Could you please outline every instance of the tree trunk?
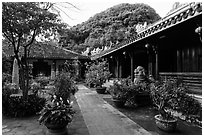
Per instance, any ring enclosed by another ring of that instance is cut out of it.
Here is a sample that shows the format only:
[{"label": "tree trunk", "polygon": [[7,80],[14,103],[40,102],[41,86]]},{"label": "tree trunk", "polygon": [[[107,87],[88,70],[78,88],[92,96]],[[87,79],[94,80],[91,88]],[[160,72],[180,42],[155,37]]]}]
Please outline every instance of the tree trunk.
[{"label": "tree trunk", "polygon": [[25,67],[24,71],[25,73],[24,77],[25,79],[24,78],[25,83],[25,87],[23,93],[23,99],[26,100],[27,100],[28,94],[29,79],[28,69],[27,60],[27,46],[25,46],[24,49],[24,61]]}]

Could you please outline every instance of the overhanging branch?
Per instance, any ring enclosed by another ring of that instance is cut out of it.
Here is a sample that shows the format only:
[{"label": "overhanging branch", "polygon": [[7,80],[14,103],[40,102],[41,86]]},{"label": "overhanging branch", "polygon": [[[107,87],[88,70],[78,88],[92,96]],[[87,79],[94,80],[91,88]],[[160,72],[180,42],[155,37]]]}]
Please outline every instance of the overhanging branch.
[{"label": "overhanging branch", "polygon": [[32,44],[34,40],[37,33],[37,28],[35,28],[31,39],[30,42],[24,47],[27,47]]}]

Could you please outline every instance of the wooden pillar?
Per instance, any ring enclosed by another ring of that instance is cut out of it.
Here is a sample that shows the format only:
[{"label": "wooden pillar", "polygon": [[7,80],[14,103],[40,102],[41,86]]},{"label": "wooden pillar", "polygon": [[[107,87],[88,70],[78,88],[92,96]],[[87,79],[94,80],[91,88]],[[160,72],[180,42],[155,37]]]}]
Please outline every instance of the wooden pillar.
[{"label": "wooden pillar", "polygon": [[158,47],[156,46],[152,46],[153,48],[153,50],[155,54],[155,79],[158,80],[159,78],[159,68],[158,64],[159,60],[158,59]]},{"label": "wooden pillar", "polygon": [[134,81],[134,52],[130,51],[129,53],[128,51],[128,54],[130,58],[131,66],[130,65],[131,69],[131,80]]},{"label": "wooden pillar", "polygon": [[113,57],[115,62],[116,62],[116,67],[114,67],[114,73],[117,79],[118,77],[119,79],[119,60],[118,56],[115,56]]},{"label": "wooden pillar", "polygon": [[157,81],[159,78],[159,74],[158,61],[158,52],[156,52],[156,64],[155,68],[156,74],[155,72],[156,77],[155,77]]},{"label": "wooden pillar", "polygon": [[122,64],[123,63],[119,62],[119,77],[122,78]]},{"label": "wooden pillar", "polygon": [[54,59],[51,65],[51,79],[54,79],[55,77],[55,73],[56,65],[56,61]]},{"label": "wooden pillar", "polygon": [[151,49],[152,51],[150,44],[146,44],[145,46],[147,51],[148,63],[148,73],[149,77],[151,75],[153,75],[153,62],[152,57],[152,53]]},{"label": "wooden pillar", "polygon": [[119,53],[121,54],[118,54],[119,58],[118,56],[119,60],[119,78],[122,78],[122,72],[123,62],[122,58],[123,54]]},{"label": "wooden pillar", "polygon": [[116,64],[117,70],[116,68],[117,73],[116,71],[117,77],[118,79],[119,77],[119,57],[114,58],[116,59]]}]

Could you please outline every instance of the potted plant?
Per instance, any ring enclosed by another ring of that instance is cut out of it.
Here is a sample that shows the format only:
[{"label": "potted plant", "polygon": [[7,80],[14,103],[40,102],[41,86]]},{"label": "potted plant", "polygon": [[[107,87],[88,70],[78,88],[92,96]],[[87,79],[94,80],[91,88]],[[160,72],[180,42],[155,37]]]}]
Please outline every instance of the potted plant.
[{"label": "potted plant", "polygon": [[111,75],[111,73],[109,71],[108,65],[106,61],[104,60],[101,61],[98,61],[93,63],[89,66],[87,66],[88,70],[86,74],[86,82],[88,85],[92,85],[97,88],[96,89],[97,92],[103,94],[101,93],[105,93],[106,89],[107,88],[102,86]]},{"label": "potted plant", "polygon": [[128,79],[129,81],[128,77],[127,79],[116,81],[113,82],[113,85],[110,86],[108,91],[112,97],[112,101],[114,102],[117,107],[123,107],[126,102],[128,98],[128,89],[129,83]]},{"label": "potted plant", "polygon": [[53,95],[52,99],[49,101],[47,103],[44,108],[40,111],[39,123],[42,124],[42,123],[46,126],[48,130],[48,134],[67,134],[67,126],[72,120],[74,112],[71,106],[70,102],[64,103],[62,98],[59,96]]},{"label": "potted plant", "polygon": [[78,88],[77,88],[75,83],[74,82],[73,78],[71,77],[70,73],[66,72],[61,72],[54,80],[54,87],[53,91],[55,95],[60,96],[63,100],[66,105],[68,99],[69,101],[72,94],[73,96],[78,90]]},{"label": "potted plant", "polygon": [[127,104],[128,105],[132,107],[144,106],[152,104],[151,103],[150,93],[149,84],[151,83],[145,82],[140,82],[136,84],[134,83],[135,84],[130,84],[127,88],[128,95]]},{"label": "potted plant", "polygon": [[72,79],[68,73],[63,72],[57,76],[54,82],[54,87],[52,93],[50,93],[51,97],[49,99],[48,97],[47,103],[43,109],[41,110],[40,115],[41,115],[39,119],[40,124],[42,123],[47,127],[50,134],[66,134],[67,130],[67,125],[70,121],[71,122],[73,115],[74,112],[71,106],[70,99],[72,94],[74,95],[77,90],[78,90]]},{"label": "potted plant", "polygon": [[185,86],[181,83],[177,83],[179,82],[175,80],[168,80],[160,82],[156,82],[152,84],[150,89],[151,93],[152,101],[159,113],[159,114],[155,116],[155,122],[158,127],[163,130],[167,132],[171,132],[175,130],[177,125],[177,119],[174,114],[176,113],[174,112],[179,112],[185,115],[199,114],[201,108],[198,102],[190,96],[187,94],[187,90]]}]

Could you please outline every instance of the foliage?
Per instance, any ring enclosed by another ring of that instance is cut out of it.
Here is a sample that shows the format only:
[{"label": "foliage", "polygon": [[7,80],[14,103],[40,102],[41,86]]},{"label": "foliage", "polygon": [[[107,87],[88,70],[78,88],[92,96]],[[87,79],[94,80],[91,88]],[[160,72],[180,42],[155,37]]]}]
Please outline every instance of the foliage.
[{"label": "foliage", "polygon": [[85,75],[86,78],[85,81],[88,86],[94,85],[92,86],[96,87],[102,87],[102,86],[106,81],[106,80],[110,78],[111,74],[108,67],[108,63],[104,60],[100,61],[93,62],[92,64],[85,66],[87,67],[86,77]]},{"label": "foliage", "polygon": [[[3,56],[2,54],[2,72],[6,73],[10,73],[11,75],[12,69],[12,59],[9,57]],[[1,42],[3,43],[3,41]],[[1,45],[3,46],[3,44]]]},{"label": "foliage", "polygon": [[61,72],[55,79],[54,84],[55,88],[54,89],[54,94],[57,96],[63,97],[62,98],[65,103],[67,103],[67,99],[69,100],[72,93],[74,95],[78,90],[78,89],[73,80],[70,74],[70,73]]},{"label": "foliage", "polygon": [[135,3],[137,4],[131,4],[123,3],[125,4],[120,4],[112,7],[102,12],[95,15],[85,22],[84,22],[73,27],[64,32],[64,36],[66,36],[66,40],[62,41],[63,45],[69,49],[75,49],[75,51],[85,51],[86,47],[90,47],[91,50],[98,47],[101,48],[104,46],[111,46],[109,45],[115,46],[114,44],[128,39],[136,34],[136,28],[137,24],[144,24],[144,22],[147,22],[147,24],[151,24],[160,19],[159,15],[156,13],[154,9],[149,6],[145,4]]},{"label": "foliage", "polygon": [[[120,81],[114,81],[113,85],[109,87],[109,92],[113,98],[121,100],[119,99],[126,101],[129,106],[137,106],[139,102],[140,104],[141,102],[137,101],[142,97],[139,95],[149,95],[150,93],[149,84],[151,83],[146,82],[135,84],[131,81],[130,77],[127,77],[129,78],[118,80]],[[149,100],[145,100],[146,103]]]},{"label": "foliage", "polygon": [[[78,75],[77,77],[77,69],[78,69],[80,68],[76,68],[76,65],[74,61],[69,62],[71,61],[66,61],[63,66],[63,71],[68,72],[66,73],[70,73],[70,77],[75,81],[80,81],[80,76]],[[79,61],[78,63],[80,64]]]},{"label": "foliage", "polygon": [[171,113],[167,110],[174,110],[180,112],[185,115],[196,115],[201,112],[201,107],[198,101],[193,98],[187,94],[188,89],[181,83],[175,80],[165,80],[167,81],[163,81],[157,82],[151,85],[151,96],[154,104],[164,119],[170,119],[172,116],[173,118],[172,113]]},{"label": "foliage", "polygon": [[28,100],[27,101],[22,98],[22,96],[11,97],[12,92],[9,88],[5,88],[1,91],[3,91],[2,98],[2,111],[3,115],[7,116],[16,117],[22,117],[34,115],[42,109],[45,104],[45,99],[41,98],[37,97],[39,96],[32,95],[28,96]]},{"label": "foliage", "polygon": [[62,98],[59,96],[54,95],[51,101],[47,103],[43,109],[40,112],[41,115],[38,120],[39,120],[40,125],[41,123],[46,124],[46,123],[60,125],[64,125],[64,123],[68,123],[72,120],[74,112],[71,106],[70,102],[64,103]]},{"label": "foliage", "polygon": [[112,87],[111,85],[109,89],[108,90],[108,91],[111,95],[113,99],[124,100],[122,101],[127,101],[128,97],[128,91],[129,93],[128,88],[130,83],[129,79],[130,80],[128,77],[127,79],[123,79],[122,81],[122,79],[119,81],[114,81]]},{"label": "foliage", "polygon": [[[60,19],[59,18],[58,19],[56,14],[50,12],[46,9],[44,9],[40,7],[41,3],[35,2],[3,2],[2,5],[2,33],[4,38],[12,45],[14,53],[15,58],[18,60],[19,67],[21,70],[23,75],[20,75],[22,80],[22,85],[23,95],[24,99],[27,99],[28,91],[29,76],[27,60],[28,48],[33,45],[32,44],[35,40],[36,36],[43,33],[47,31],[53,33],[64,27],[65,27],[65,25],[61,23]],[[21,60],[19,56],[23,56],[19,54],[20,48],[23,48],[24,52],[23,53],[24,61]]]},{"label": "foliage", "polygon": [[41,84],[37,82],[36,82],[34,79],[30,85],[30,88],[31,92],[35,94],[35,95],[39,95],[38,94],[40,90],[41,88],[42,90],[42,88]]},{"label": "foliage", "polygon": [[11,83],[12,80],[12,76],[10,74],[6,73],[3,72],[2,75],[2,88],[5,84],[10,83]]},{"label": "foliage", "polygon": [[47,86],[47,85],[50,81],[51,80],[50,77],[42,76],[37,77],[35,80],[38,84],[39,82],[42,89],[43,88],[46,86]]}]

